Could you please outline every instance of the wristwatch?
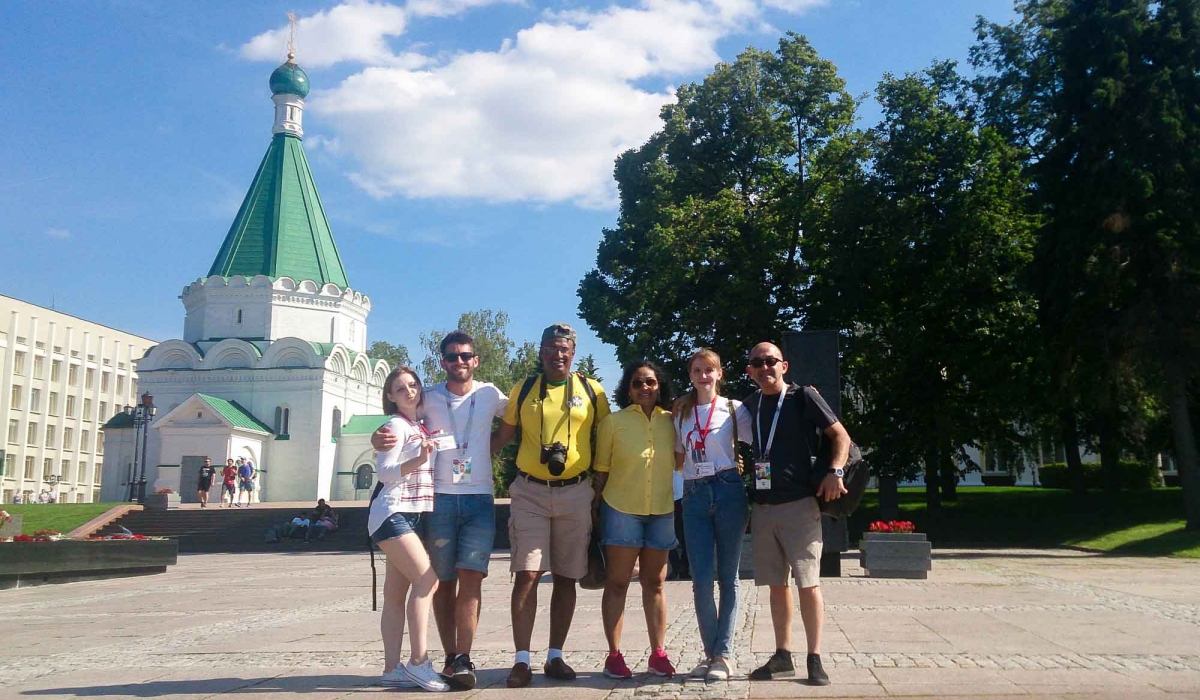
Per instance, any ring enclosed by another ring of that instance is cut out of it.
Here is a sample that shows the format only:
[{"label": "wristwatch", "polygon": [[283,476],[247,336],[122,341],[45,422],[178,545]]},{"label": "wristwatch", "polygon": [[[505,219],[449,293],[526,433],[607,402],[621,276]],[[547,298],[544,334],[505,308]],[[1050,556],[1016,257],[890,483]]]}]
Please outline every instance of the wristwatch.
[{"label": "wristwatch", "polygon": [[839,479],[844,478],[844,468],[833,468],[835,469],[830,469],[829,473],[839,478]]}]

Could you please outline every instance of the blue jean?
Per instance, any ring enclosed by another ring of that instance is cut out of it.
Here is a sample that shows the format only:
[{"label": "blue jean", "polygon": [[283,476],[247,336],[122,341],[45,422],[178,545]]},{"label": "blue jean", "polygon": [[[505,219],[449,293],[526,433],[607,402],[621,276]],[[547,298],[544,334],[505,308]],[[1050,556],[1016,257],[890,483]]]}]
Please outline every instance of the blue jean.
[{"label": "blue jean", "polygon": [[[700,633],[706,657],[731,658],[738,606],[738,577],[743,537],[749,515],[749,509],[742,479],[735,469],[728,469],[713,476],[685,481],[682,501],[684,529],[693,587],[694,601]],[[720,589],[719,609],[714,603],[714,579]]]},{"label": "blue jean", "polygon": [[434,509],[427,516],[427,527],[424,539],[432,566],[440,581],[455,581],[458,569],[480,571],[486,578],[495,536],[495,513],[493,497],[489,494],[457,494],[435,493]]}]

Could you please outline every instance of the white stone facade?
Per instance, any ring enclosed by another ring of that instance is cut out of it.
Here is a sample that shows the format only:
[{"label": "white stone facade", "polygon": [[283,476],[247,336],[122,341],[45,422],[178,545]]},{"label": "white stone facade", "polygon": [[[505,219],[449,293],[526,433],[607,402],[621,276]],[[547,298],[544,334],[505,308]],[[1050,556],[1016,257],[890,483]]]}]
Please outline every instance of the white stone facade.
[{"label": "white stone facade", "polygon": [[14,498],[33,499],[44,493],[60,502],[95,502],[104,487],[120,488],[121,479],[104,473],[101,464],[107,449],[103,423],[133,402],[139,391],[133,365],[155,341],[0,294],[0,414],[4,415],[5,439],[0,445],[0,500],[10,504]]}]

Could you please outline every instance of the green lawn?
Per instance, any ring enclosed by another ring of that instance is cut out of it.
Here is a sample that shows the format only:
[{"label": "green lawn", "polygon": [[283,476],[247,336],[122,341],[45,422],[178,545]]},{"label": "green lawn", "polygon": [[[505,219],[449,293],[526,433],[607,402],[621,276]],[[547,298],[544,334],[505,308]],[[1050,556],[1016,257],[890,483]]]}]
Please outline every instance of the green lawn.
[{"label": "green lawn", "polygon": [[5,505],[1,508],[11,515],[23,515],[22,534],[32,534],[38,530],[51,529],[65,534],[121,503],[82,503],[80,504],[33,504]]},{"label": "green lawn", "polygon": [[[903,488],[899,494],[902,519],[912,520],[919,531],[927,533],[935,547],[955,544],[1016,547],[1047,547],[1069,545],[1115,553],[1166,555],[1200,558],[1200,532],[1184,532],[1182,492],[1178,487],[1112,494],[1091,491],[1079,499],[1068,491],[1033,487],[960,487],[958,502],[944,504],[940,513],[926,512],[924,488]],[[851,540],[856,541],[869,522],[878,518],[878,493],[868,492],[850,524]]]}]

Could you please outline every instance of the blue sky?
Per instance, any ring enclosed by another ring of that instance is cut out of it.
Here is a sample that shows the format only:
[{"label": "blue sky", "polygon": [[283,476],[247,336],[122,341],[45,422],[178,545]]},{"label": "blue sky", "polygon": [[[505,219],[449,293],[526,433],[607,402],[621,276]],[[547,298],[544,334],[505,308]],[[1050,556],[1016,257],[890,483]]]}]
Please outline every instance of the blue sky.
[{"label": "blue sky", "polygon": [[[785,30],[806,34],[823,56],[835,62],[852,93],[871,92],[882,74],[919,70],[935,59],[966,59],[976,14],[1004,22],[1012,16],[1011,0],[653,0],[649,2],[497,2],[493,0],[408,0],[400,3],[238,2],[5,2],[5,39],[0,49],[0,292],[160,340],[182,334],[181,288],[207,272],[269,141],[273,112],[266,78],[283,57],[282,31],[289,9],[301,18],[296,51],[314,86],[304,118],[306,150],[352,285],[371,296],[370,338],[406,344],[415,352],[420,332],[451,327],[461,312],[484,307],[509,312],[514,340],[532,339],[551,321],[568,320],[581,332],[579,354],[594,352],[608,381],[619,374],[611,352],[577,318],[578,281],[593,265],[602,228],[616,222],[610,167],[620,150],[640,144],[656,127],[658,109],[678,84],[701,79],[716,60],[730,60],[748,45],[771,49]],[[877,107],[869,101],[859,115],[866,126],[878,119]]]}]

